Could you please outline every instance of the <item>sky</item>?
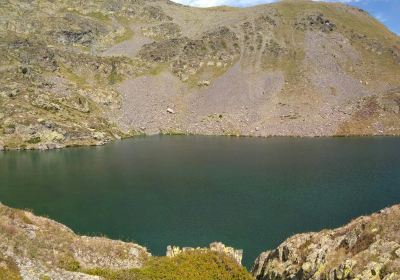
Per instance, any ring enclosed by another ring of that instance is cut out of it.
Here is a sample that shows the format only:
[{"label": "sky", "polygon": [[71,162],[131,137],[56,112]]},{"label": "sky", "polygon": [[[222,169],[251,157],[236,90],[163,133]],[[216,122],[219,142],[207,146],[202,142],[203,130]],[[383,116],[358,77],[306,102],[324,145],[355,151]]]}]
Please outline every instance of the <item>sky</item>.
[{"label": "sky", "polygon": [[[361,8],[365,10],[375,17],[384,24],[392,31],[400,36],[400,0],[326,0],[324,1],[337,2],[341,2]],[[277,0],[172,0],[175,2],[188,5],[200,7],[207,7],[224,5],[231,6],[243,7],[250,6],[267,3],[275,2]]]}]

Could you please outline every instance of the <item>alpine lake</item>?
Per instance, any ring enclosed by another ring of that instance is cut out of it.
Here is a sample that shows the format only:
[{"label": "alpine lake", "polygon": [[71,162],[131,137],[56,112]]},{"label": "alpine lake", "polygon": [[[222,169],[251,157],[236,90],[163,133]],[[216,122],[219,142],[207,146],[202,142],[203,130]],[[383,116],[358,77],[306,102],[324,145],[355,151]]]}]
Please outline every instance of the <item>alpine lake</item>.
[{"label": "alpine lake", "polygon": [[153,255],[165,255],[167,245],[195,247],[207,247],[212,241],[220,241],[227,245],[245,250],[243,264],[250,268],[258,254],[268,249],[272,249],[293,234],[341,226],[358,216],[370,213],[400,202],[400,137],[304,138],[248,138],[193,136],[147,136],[116,142],[100,147],[87,147],[48,151],[18,151],[0,153],[0,201],[8,206],[33,210],[35,214],[43,215],[67,225],[77,233],[88,235],[104,235],[110,238],[136,242],[147,247]]}]

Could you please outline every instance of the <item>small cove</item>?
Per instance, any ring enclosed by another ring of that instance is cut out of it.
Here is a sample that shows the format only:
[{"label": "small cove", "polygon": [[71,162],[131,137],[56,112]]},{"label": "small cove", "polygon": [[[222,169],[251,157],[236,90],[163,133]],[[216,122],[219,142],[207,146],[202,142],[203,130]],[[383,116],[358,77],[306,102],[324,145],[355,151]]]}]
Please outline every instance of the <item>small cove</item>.
[{"label": "small cove", "polygon": [[37,214],[47,216],[71,227],[75,232],[83,234],[96,234],[136,242],[147,247],[155,255],[164,255],[167,245],[192,246],[205,246],[214,241],[220,241],[230,246],[244,249],[244,264],[249,268],[258,254],[267,249],[271,249],[295,233],[313,231],[340,226],[360,215],[367,214],[400,202],[400,138],[392,137],[318,138],[247,138],[192,136],[154,136],[135,138],[110,144],[102,147],[78,148],[42,152],[38,151],[10,152],[0,153],[0,201],[8,206],[31,209]]}]

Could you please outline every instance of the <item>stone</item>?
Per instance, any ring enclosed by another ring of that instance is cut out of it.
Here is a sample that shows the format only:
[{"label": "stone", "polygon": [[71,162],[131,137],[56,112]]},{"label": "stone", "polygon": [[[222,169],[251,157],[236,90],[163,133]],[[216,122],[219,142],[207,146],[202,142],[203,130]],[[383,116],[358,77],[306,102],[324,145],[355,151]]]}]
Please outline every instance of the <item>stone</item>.
[{"label": "stone", "polygon": [[45,144],[47,145],[47,149],[49,150],[53,150],[58,148],[57,144],[53,143],[47,143],[49,144]]},{"label": "stone", "polygon": [[46,144],[39,144],[37,147],[38,150],[48,150],[48,148]]},{"label": "stone", "polygon": [[0,151],[4,151],[4,146],[0,145]]},{"label": "stone", "polygon": [[198,82],[198,86],[208,86],[212,83],[208,80],[205,80]]},{"label": "stone", "polygon": [[173,246],[169,245],[168,247],[167,245],[167,249],[166,256],[169,257],[174,257],[182,253],[183,251],[179,248],[181,247],[175,246]]},{"label": "stone", "polygon": [[15,130],[15,127],[13,126],[8,126],[3,129],[5,135],[6,134],[14,134]]},{"label": "stone", "polygon": [[396,256],[400,258],[400,248],[395,251]]},{"label": "stone", "polygon": [[171,108],[167,108],[167,112],[171,114],[175,114],[175,111]]},{"label": "stone", "polygon": [[96,140],[104,140],[105,136],[106,135],[102,132],[94,132],[93,134],[93,138]]},{"label": "stone", "polygon": [[226,255],[230,256],[234,259],[235,259],[238,264],[241,264],[242,259],[243,255],[243,250],[238,250],[231,247],[228,247],[223,244],[224,243],[219,242],[215,242],[210,244],[210,250],[226,254]]}]

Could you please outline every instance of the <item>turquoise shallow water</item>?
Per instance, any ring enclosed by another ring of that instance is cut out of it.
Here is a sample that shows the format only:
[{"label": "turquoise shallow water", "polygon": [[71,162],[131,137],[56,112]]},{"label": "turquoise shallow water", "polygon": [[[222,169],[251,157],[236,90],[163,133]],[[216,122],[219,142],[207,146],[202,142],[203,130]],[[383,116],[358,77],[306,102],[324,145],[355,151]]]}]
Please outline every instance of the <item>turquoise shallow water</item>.
[{"label": "turquoise shallow water", "polygon": [[172,244],[183,246],[205,246],[217,240],[245,251],[244,262],[249,268],[260,252],[276,246],[292,234],[340,226],[356,216],[373,212],[390,205],[400,202],[400,138],[325,138],[311,139],[279,138],[257,139],[253,138],[158,136],[132,139],[94,148],[78,148],[41,152],[37,151],[0,153],[0,201],[9,206],[33,209],[36,214],[46,215],[69,226],[77,232],[84,234],[104,234],[110,237],[134,241],[148,247],[153,254],[164,255],[167,245]]}]

